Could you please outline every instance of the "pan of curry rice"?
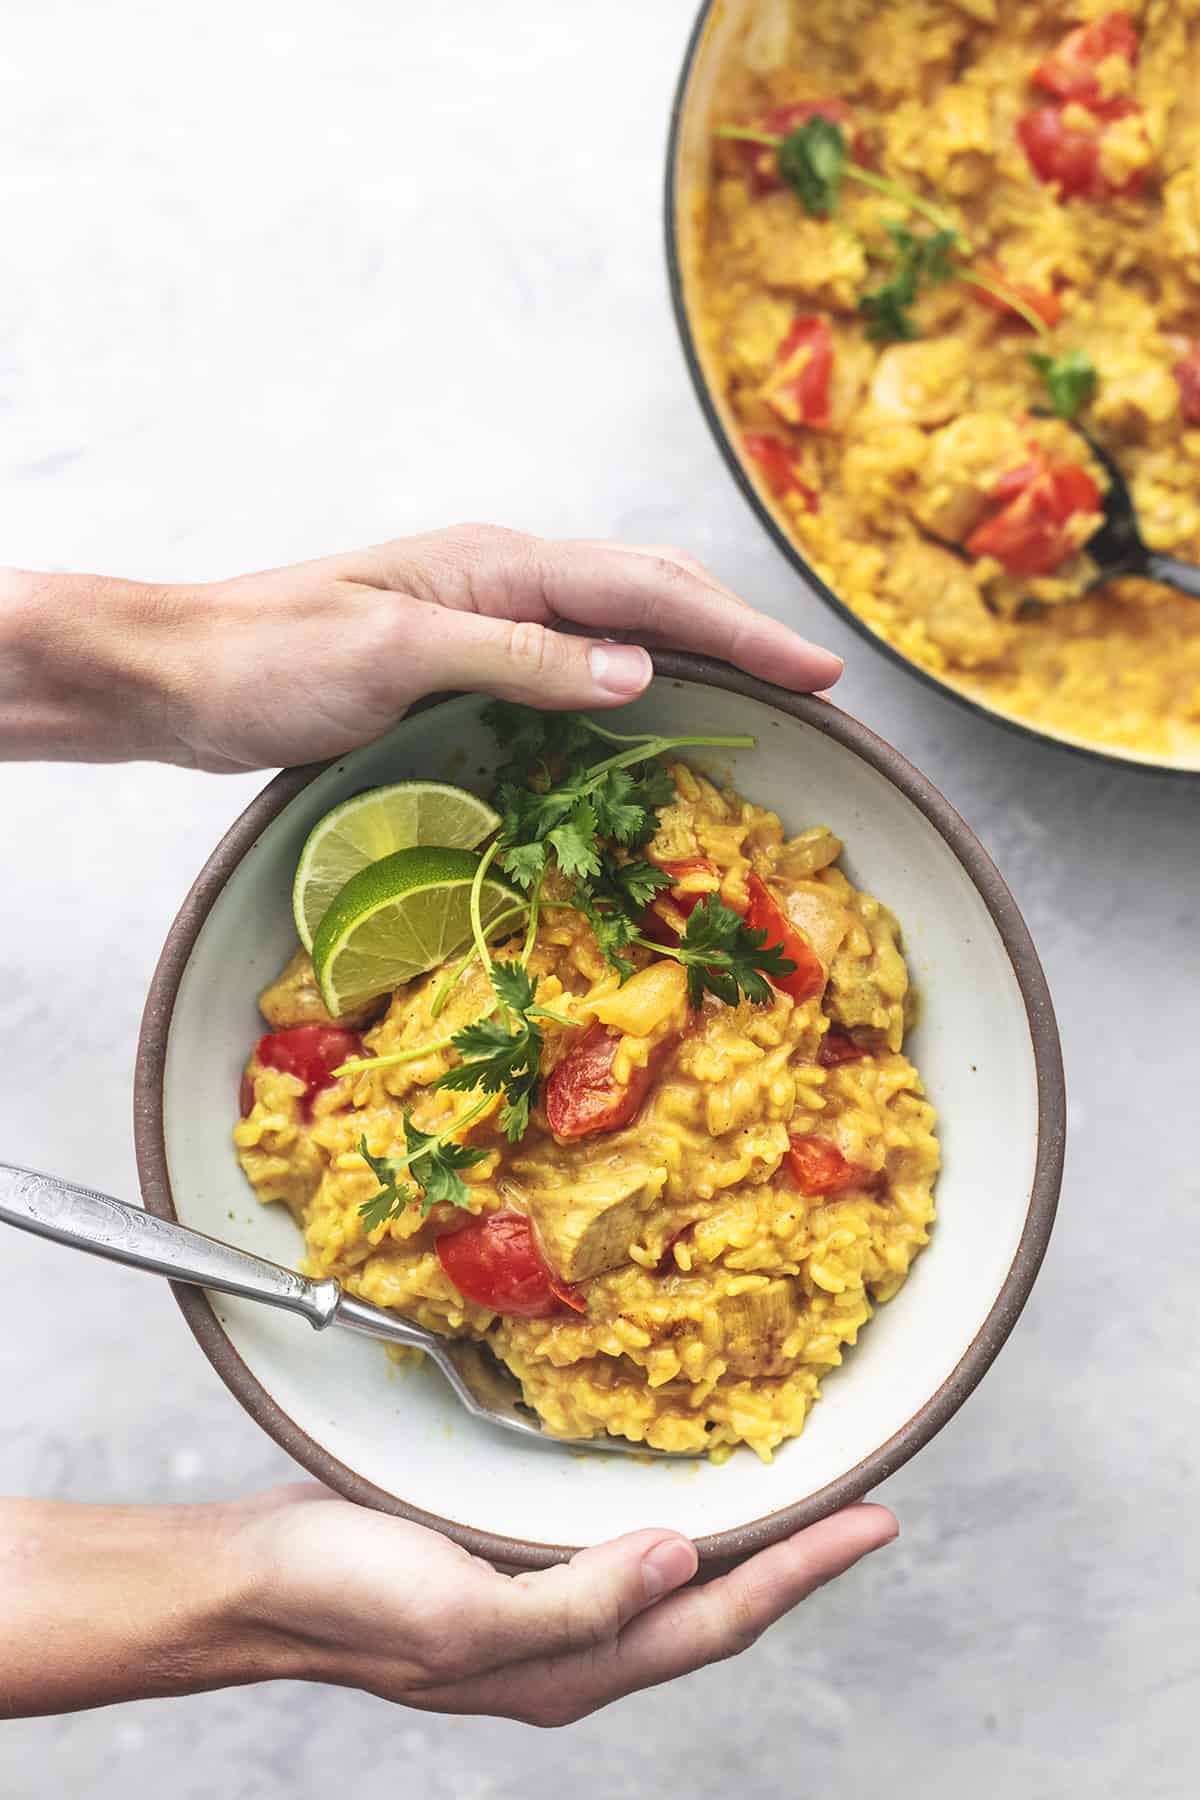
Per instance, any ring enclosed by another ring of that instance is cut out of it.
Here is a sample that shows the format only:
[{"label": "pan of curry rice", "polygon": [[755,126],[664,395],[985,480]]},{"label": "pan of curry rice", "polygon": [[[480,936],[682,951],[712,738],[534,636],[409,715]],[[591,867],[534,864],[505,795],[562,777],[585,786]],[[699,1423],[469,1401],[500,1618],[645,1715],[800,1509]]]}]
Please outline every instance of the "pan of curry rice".
[{"label": "pan of curry rice", "polygon": [[728,464],[769,532],[809,585],[887,653],[945,691],[1014,728],[1116,761],[1200,773],[1200,605],[1156,583],[1129,576],[1101,578],[1084,546],[1102,523],[1106,477],[1077,426],[1109,450],[1128,480],[1149,548],[1200,563],[1200,0],[1147,0],[1120,10],[1085,0],[712,0],[701,9],[678,88],[668,162],[667,249],[677,319],[700,400]]}]

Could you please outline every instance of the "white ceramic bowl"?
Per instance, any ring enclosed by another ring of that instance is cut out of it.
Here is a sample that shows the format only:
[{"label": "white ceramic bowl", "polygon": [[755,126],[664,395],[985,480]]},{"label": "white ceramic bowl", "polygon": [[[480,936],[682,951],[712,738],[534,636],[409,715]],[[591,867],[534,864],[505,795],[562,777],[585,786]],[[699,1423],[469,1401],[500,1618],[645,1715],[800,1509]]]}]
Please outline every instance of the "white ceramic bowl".
[{"label": "white ceramic bowl", "polygon": [[[766,1467],[745,1450],[721,1467],[574,1452],[522,1442],[469,1420],[431,1369],[395,1367],[377,1345],[335,1330],[317,1338],[303,1322],[249,1302],[176,1290],[193,1332],[243,1406],[305,1467],[352,1498],[438,1526],[474,1550],[508,1566],[543,1567],[579,1546],[653,1521],[693,1536],[709,1564],[740,1557],[866,1492],[929,1440],[975,1386],[1016,1321],[1046,1248],[1061,1176],[1064,1097],[1057,1031],[1041,968],[1017,909],[985,851],[944,799],[898,753],[826,702],[794,696],[704,659],[659,652],[653,687],[621,717],[622,729],[755,734],[755,750],[720,754],[719,773],[780,814],[788,831],[826,822],[845,840],[847,873],[899,915],[922,1013],[908,1045],[940,1114],[944,1160],[934,1237],[898,1297],[880,1310],[840,1369],[831,1373],[805,1431]],[[289,895],[295,861],[311,825],[334,804],[367,786],[423,774],[486,788],[498,755],[475,697],[451,697],[416,710],[381,741],[324,767],[282,773],[251,806],[214,852],[171,929],[147,1004],[138,1056],[136,1116],[140,1178],[148,1208],[287,1264],[296,1261],[302,1240],[284,1208],[259,1206],[239,1171],[231,1144],[240,1071],[260,1027],[254,998],[295,947]]]}]

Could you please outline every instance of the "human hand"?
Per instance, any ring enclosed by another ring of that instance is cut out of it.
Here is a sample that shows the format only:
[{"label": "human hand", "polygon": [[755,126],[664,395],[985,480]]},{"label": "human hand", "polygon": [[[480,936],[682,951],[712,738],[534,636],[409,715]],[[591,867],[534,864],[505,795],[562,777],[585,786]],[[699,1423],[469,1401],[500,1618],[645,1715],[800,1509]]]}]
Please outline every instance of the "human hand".
[{"label": "human hand", "polygon": [[678,1591],[696,1573],[696,1551],[687,1539],[662,1528],[639,1531],[580,1553],[569,1564],[509,1578],[428,1529],[344,1503],[313,1484],[262,1495],[246,1513],[244,1549],[259,1572],[248,1605],[256,1626],[281,1648],[277,1673],[361,1688],[391,1701],[431,1711],[498,1715],[541,1726],[568,1724],[638,1689],[654,1686],[745,1650],[774,1622],[818,1588],[897,1535],[894,1517],[880,1505],[854,1505],[749,1559],[707,1585]]},{"label": "human hand", "polygon": [[0,574],[0,756],[113,760],[145,756],[219,772],[295,764],[338,755],[379,735],[424,694],[450,689],[476,690],[548,708],[608,708],[629,701],[647,685],[652,671],[645,650],[612,639],[704,652],[797,691],[828,687],[839,677],[841,660],[752,609],[683,552],[590,541],[553,541],[486,526],[464,526],[388,543],[376,548],[194,588],[156,588],[91,576]]}]

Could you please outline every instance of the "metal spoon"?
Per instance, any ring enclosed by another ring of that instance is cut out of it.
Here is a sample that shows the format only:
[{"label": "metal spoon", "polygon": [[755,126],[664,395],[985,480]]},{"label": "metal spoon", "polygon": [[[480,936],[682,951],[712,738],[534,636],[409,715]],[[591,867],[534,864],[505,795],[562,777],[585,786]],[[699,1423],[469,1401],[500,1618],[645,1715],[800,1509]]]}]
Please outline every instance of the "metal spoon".
[{"label": "metal spoon", "polygon": [[334,1323],[370,1337],[423,1351],[436,1365],[463,1406],[475,1417],[545,1445],[650,1456],[677,1455],[609,1435],[583,1439],[552,1438],[522,1404],[518,1383],[479,1345],[445,1338],[348,1294],[335,1279],[311,1280],[290,1269],[116,1199],[40,1173],[0,1163],[0,1220],[47,1239],[177,1281],[241,1297],[300,1314],[319,1332]]},{"label": "metal spoon", "polygon": [[[1200,599],[1200,567],[1149,549],[1143,538],[1135,504],[1124,476],[1112,453],[1078,422],[1069,419],[1069,426],[1086,442],[1092,454],[1108,475],[1110,486],[1104,501],[1105,523],[1083,547],[1101,571],[1094,586],[1116,576],[1138,576],[1160,582],[1193,599]],[[1037,416],[1052,416],[1039,410]]]}]

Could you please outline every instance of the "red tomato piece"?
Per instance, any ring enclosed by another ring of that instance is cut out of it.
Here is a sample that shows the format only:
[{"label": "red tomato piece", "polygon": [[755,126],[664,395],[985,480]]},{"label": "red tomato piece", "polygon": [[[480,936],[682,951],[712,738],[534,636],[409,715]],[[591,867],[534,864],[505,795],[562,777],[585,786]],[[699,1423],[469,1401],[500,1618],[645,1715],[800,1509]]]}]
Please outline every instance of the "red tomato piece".
[{"label": "red tomato piece", "polygon": [[1174,374],[1180,389],[1183,417],[1188,424],[1200,425],[1200,341],[1196,341],[1192,346],[1187,356],[1174,365]]},{"label": "red tomato piece", "polygon": [[[827,99],[799,102],[771,109],[754,122],[755,129],[783,138],[813,117],[821,117],[842,127],[858,161],[866,161],[869,151],[867,140],[857,128],[853,110],[846,101],[836,97]],[[739,146],[752,192],[758,197],[777,190],[783,185],[778,165],[778,151],[775,147],[746,142]]]},{"label": "red tomato piece", "polygon": [[[1136,169],[1125,182],[1115,187],[1105,177],[1100,166],[1101,133],[1082,130],[1065,123],[1060,106],[1044,106],[1022,116],[1016,128],[1034,173],[1045,183],[1057,187],[1060,199],[1079,198],[1097,200],[1136,195],[1145,184],[1145,169]],[[1104,110],[1105,120],[1117,120],[1143,111],[1133,102],[1115,101]]]},{"label": "red tomato piece", "polygon": [[814,1197],[832,1195],[853,1187],[872,1185],[879,1179],[874,1172],[849,1163],[833,1142],[815,1134],[789,1135],[788,1162],[798,1184],[805,1193]]},{"label": "red tomato piece", "polygon": [[239,1107],[242,1118],[248,1117],[255,1103],[255,1087],[253,1078],[248,1071],[242,1074],[239,1087]]},{"label": "red tomato piece", "polygon": [[745,916],[748,927],[767,932],[764,948],[778,945],[795,966],[792,973],[776,978],[768,977],[777,989],[789,994],[800,1003],[821,992],[825,981],[824,967],[806,938],[792,922],[760,877],[752,872],[748,878],[749,905]]},{"label": "red tomato piece", "polygon": [[831,1028],[822,1040],[818,1050],[817,1060],[819,1065],[826,1068],[833,1067],[863,1059],[867,1053],[847,1035]]},{"label": "red tomato piece", "polygon": [[545,1317],[555,1311],[560,1298],[579,1311],[585,1310],[583,1301],[570,1288],[553,1277],[540,1256],[529,1219],[521,1213],[509,1210],[491,1213],[461,1229],[437,1238],[436,1249],[443,1270],[461,1294],[476,1304],[506,1316],[529,1318]]},{"label": "red tomato piece", "polygon": [[[780,344],[776,356],[776,368],[785,373],[785,380],[771,382],[767,401],[788,423],[823,428],[830,424],[830,390],[834,356],[834,344],[828,323],[820,317],[801,317],[796,319]],[[796,365],[795,376],[787,374],[790,365]]]},{"label": "red tomato piece", "polygon": [[777,499],[796,492],[801,498],[808,512],[813,513],[819,511],[819,494],[800,478],[792,448],[781,439],[770,434],[757,432],[747,432],[742,435],[745,451],[761,466],[768,488]]},{"label": "red tomato piece", "polygon": [[635,1069],[628,1084],[617,1084],[613,1075],[613,1063],[623,1034],[596,1020],[555,1067],[545,1086],[545,1112],[552,1132],[559,1138],[574,1139],[619,1128],[632,1121],[663,1062],[675,1046],[676,1038],[669,1036],[654,1048],[645,1067]]},{"label": "red tomato piece", "polygon": [[[1050,328],[1061,322],[1065,304],[1056,292],[1038,289],[1029,284],[1012,280],[999,264],[985,260],[977,265],[977,271],[980,275],[1005,287],[1039,317]],[[1026,320],[1012,308],[1010,302],[1001,296],[986,289],[972,286],[971,295],[977,303],[1030,329]]]},{"label": "red tomato piece", "polygon": [[993,557],[1012,577],[1027,578],[1049,573],[1072,554],[1076,546],[1065,525],[1078,513],[1100,513],[1102,506],[1100,492],[1089,473],[1079,465],[1038,460],[1004,476],[993,491],[992,498],[1002,503],[1000,510],[982,524],[967,541],[966,549],[973,557]]},{"label": "red tomato piece", "polygon": [[1132,67],[1137,63],[1140,45],[1137,28],[1129,13],[1118,11],[1068,33],[1059,44],[1035,69],[1032,78],[1034,84],[1063,102],[1075,102],[1091,108],[1106,106],[1098,74],[1099,66],[1114,56],[1120,57]]},{"label": "red tomato piece", "polygon": [[334,1084],[333,1071],[345,1061],[363,1054],[364,1047],[358,1034],[343,1028],[318,1024],[308,1024],[264,1035],[253,1052],[260,1064],[294,1075],[306,1084],[305,1101],[310,1102],[314,1093]]}]

